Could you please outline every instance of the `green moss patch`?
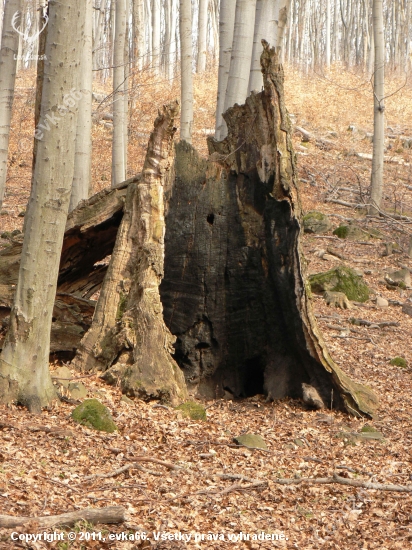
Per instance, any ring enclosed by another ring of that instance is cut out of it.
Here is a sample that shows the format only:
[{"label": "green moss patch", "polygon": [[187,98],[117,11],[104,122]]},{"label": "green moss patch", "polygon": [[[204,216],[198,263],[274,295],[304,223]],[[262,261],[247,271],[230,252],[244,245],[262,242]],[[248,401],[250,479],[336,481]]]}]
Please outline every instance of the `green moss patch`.
[{"label": "green moss patch", "polygon": [[347,297],[350,300],[361,302],[366,302],[369,298],[369,289],[363,280],[361,276],[357,275],[355,271],[346,266],[340,266],[328,271],[312,275],[309,278],[311,289],[314,293],[323,293],[326,291],[339,292],[343,292]]},{"label": "green moss patch", "polygon": [[190,419],[195,420],[201,420],[206,421],[207,419],[206,412],[205,408],[201,405],[197,403],[192,401],[188,401],[176,407],[176,410],[182,411],[184,417],[192,418]]},{"label": "green moss patch", "polygon": [[104,431],[110,433],[112,433],[118,429],[112,418],[112,417],[109,411],[101,402],[96,399],[87,399],[72,412],[72,419],[76,422],[99,431]]},{"label": "green moss patch", "polygon": [[403,357],[397,356],[393,358],[392,358],[390,362],[391,365],[396,366],[403,368],[407,368],[408,367],[408,363],[407,362]]}]

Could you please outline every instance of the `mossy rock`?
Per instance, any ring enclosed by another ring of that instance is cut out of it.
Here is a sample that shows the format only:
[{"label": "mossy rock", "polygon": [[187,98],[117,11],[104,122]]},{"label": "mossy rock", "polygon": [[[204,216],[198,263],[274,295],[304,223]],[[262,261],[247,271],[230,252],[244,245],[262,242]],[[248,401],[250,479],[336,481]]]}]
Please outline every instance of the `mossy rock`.
[{"label": "mossy rock", "polygon": [[391,365],[396,366],[403,368],[407,368],[408,367],[408,363],[407,362],[403,357],[397,356],[393,358],[392,358],[390,362]]},{"label": "mossy rock", "polygon": [[369,237],[369,233],[363,230],[359,227],[355,225],[350,224],[348,225],[341,225],[334,230],[332,233],[342,239],[346,239],[355,241],[360,240],[367,240]]},{"label": "mossy rock", "polygon": [[87,399],[72,411],[72,417],[74,421],[91,428],[101,431],[112,433],[118,429],[112,418],[112,417],[109,411],[101,402],[96,399]]},{"label": "mossy rock", "polygon": [[254,448],[268,450],[266,443],[260,435],[250,434],[244,434],[234,438],[233,441],[239,445],[244,446],[250,448]]},{"label": "mossy rock", "polygon": [[346,266],[340,266],[326,272],[311,275],[309,278],[311,289],[314,293],[323,293],[326,291],[339,292],[343,292],[349,300],[361,302],[366,302],[369,298],[369,289],[363,280],[361,276],[357,275],[355,271]]},{"label": "mossy rock", "polygon": [[303,224],[304,232],[307,233],[320,234],[328,232],[331,228],[331,223],[328,216],[320,212],[316,211],[311,211],[306,214],[303,218]]},{"label": "mossy rock", "polygon": [[206,421],[207,419],[206,412],[205,408],[201,405],[197,403],[192,401],[188,401],[176,407],[176,410],[182,411],[184,417],[190,418],[193,420],[201,420]]}]

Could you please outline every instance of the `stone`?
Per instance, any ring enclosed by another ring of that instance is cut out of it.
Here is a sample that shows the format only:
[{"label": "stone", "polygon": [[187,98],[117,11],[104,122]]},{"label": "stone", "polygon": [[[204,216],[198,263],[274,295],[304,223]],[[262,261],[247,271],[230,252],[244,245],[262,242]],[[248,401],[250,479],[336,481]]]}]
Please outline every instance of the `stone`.
[{"label": "stone", "polygon": [[402,282],[405,287],[411,287],[411,275],[409,269],[405,268],[385,274],[385,281],[391,285],[398,286],[402,289]]},{"label": "stone", "polygon": [[326,233],[331,229],[331,223],[329,218],[327,215],[317,211],[311,211],[306,214],[303,218],[303,227],[305,233],[319,234]]},{"label": "stone", "polygon": [[62,386],[66,389],[68,388],[70,383],[73,376],[69,368],[65,366],[62,366],[57,369],[52,373],[52,377],[56,383]]},{"label": "stone", "polygon": [[369,288],[359,275],[358,275],[349,267],[342,265],[326,272],[314,274],[309,277],[309,281],[312,292],[322,294],[326,291],[339,292],[343,292],[349,300],[360,302],[366,302],[369,298]]},{"label": "stone", "polygon": [[188,401],[176,407],[176,410],[182,411],[184,417],[190,418],[193,420],[201,420],[206,421],[207,417],[205,408],[201,405],[197,403],[192,401]]},{"label": "stone", "polygon": [[376,305],[379,307],[384,308],[388,307],[389,303],[385,298],[378,296],[376,301]]},{"label": "stone", "polygon": [[323,297],[326,302],[328,306],[332,306],[337,308],[346,309],[351,309],[352,306],[346,296],[343,292],[339,292],[325,291]]},{"label": "stone", "polygon": [[134,401],[125,395],[122,395],[120,402],[125,404],[129,406],[130,406],[134,405]]},{"label": "stone", "polygon": [[301,439],[297,439],[299,438],[295,439],[294,439],[293,443],[297,446],[302,447],[306,446],[305,445],[304,441]]},{"label": "stone", "polygon": [[320,410],[326,408],[323,401],[316,388],[311,385],[302,382],[302,388],[303,400],[305,404],[314,409]]},{"label": "stone", "polygon": [[109,410],[101,402],[96,399],[86,399],[84,402],[74,409],[71,416],[74,421],[92,429],[109,433],[115,432],[118,428],[114,422]]},{"label": "stone", "polygon": [[244,434],[234,438],[233,440],[236,444],[244,446],[250,448],[257,448],[261,449],[268,450],[266,443],[260,435],[252,434]]},{"label": "stone", "polygon": [[402,306],[402,312],[412,317],[412,302],[405,302]]},{"label": "stone", "polygon": [[83,383],[79,382],[71,382],[73,383],[69,383],[68,388],[72,398],[78,400],[85,399],[87,396],[88,391],[86,387]]},{"label": "stone", "polygon": [[346,239],[355,241],[360,240],[368,240],[369,236],[368,232],[364,231],[359,227],[353,224],[347,225],[341,225],[333,231],[333,234],[337,236],[342,239]]}]

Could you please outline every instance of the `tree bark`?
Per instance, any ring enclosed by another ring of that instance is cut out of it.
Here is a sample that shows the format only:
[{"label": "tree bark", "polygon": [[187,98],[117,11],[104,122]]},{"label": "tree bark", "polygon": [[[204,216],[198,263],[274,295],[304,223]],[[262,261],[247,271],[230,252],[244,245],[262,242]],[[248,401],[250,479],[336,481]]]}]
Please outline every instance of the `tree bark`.
[{"label": "tree bark", "polygon": [[181,125],[180,138],[191,144],[192,138],[193,114],[193,86],[192,63],[192,17],[191,0],[180,0],[180,31],[181,53]]},{"label": "tree bark", "polygon": [[[236,0],[236,8],[232,52],[227,86],[224,104],[224,111],[231,107],[236,103],[241,104],[245,101],[247,96],[252,54],[253,46],[254,28],[256,8],[256,0]],[[225,128],[223,127],[220,134],[220,139],[226,137]]]},{"label": "tree bark", "polygon": [[178,111],[177,103],[162,109],[155,123],[155,128],[150,139],[146,159],[140,180],[129,186],[126,201],[125,210],[108,270],[96,308],[92,326],[83,340],[73,363],[75,367],[88,370],[97,368],[103,370],[109,369],[103,376],[109,381],[120,381],[123,393],[149,398],[158,398],[173,402],[183,399],[186,393],[183,375],[171,355],[174,339],[164,324],[163,311],[158,288],[163,274],[164,248],[164,211],[165,205],[164,194],[170,186],[174,124]]},{"label": "tree bark", "polygon": [[112,187],[126,180],[125,155],[124,132],[125,117],[124,100],[124,93],[125,71],[124,58],[126,27],[126,0],[116,0],[115,13],[114,63],[113,74],[113,132],[112,155]]},{"label": "tree bark", "polygon": [[219,58],[217,102],[215,136],[217,140],[223,138],[226,133],[226,124],[223,118],[226,91],[230,68],[230,64],[233,41],[234,28],[236,5],[233,0],[221,0],[220,8],[219,31]]},{"label": "tree bark", "polygon": [[80,91],[82,96],[79,102],[79,108],[77,124],[74,172],[69,211],[71,211],[78,205],[80,201],[88,198],[91,187],[92,131],[92,110],[93,52],[92,26],[93,18],[93,0],[84,0],[85,18],[85,25],[82,52],[80,84]]},{"label": "tree bark", "polygon": [[30,411],[37,413],[56,396],[49,372],[50,330],[57,283],[60,256],[68,210],[73,176],[77,114],[77,92],[79,87],[81,39],[84,28],[84,13],[79,0],[64,4],[51,0],[49,4],[50,12],[50,25],[46,47],[45,78],[42,96],[40,123],[35,135],[39,141],[27,214],[26,227],[16,292],[10,318],[9,328],[0,358],[0,401],[7,402],[15,400],[27,406]]},{"label": "tree bark", "polygon": [[8,150],[10,127],[13,103],[17,62],[17,57],[19,46],[19,35],[11,25],[16,13],[20,13],[20,24],[23,24],[21,14],[22,4],[22,0],[9,0],[5,5],[4,10],[3,25],[1,38],[0,61],[0,210],[1,210],[4,197],[7,176],[8,160]]},{"label": "tree bark", "polygon": [[197,73],[201,73],[206,70],[207,52],[207,41],[208,19],[208,0],[199,0],[198,25],[198,40],[197,63]]},{"label": "tree bark", "polygon": [[371,176],[371,192],[369,213],[374,214],[378,213],[381,206],[383,187],[384,139],[384,76],[385,50],[383,20],[383,4],[382,0],[373,0],[373,27],[375,54],[374,71],[374,126],[373,149],[372,167]]}]

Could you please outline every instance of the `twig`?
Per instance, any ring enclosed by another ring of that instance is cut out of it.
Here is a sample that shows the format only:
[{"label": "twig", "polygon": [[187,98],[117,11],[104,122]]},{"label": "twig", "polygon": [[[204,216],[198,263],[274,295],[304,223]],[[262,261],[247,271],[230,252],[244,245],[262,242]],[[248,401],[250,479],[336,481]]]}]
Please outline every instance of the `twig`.
[{"label": "twig", "polygon": [[102,474],[95,474],[84,478],[83,482],[89,481],[98,478],[104,478],[115,477],[131,469],[142,469],[138,462],[150,462],[164,466],[171,470],[179,470],[179,467],[171,463],[159,460],[159,459],[148,457],[133,457],[134,462],[130,462],[118,469],[108,473]]},{"label": "twig", "polygon": [[314,484],[338,484],[362,488],[372,490],[377,490],[399,492],[412,492],[412,485],[407,486],[388,484],[374,483],[366,481],[343,478],[334,472],[333,477],[321,478],[299,478],[295,479],[291,478],[281,478],[273,480],[274,483],[284,485],[298,485],[303,483]]}]

